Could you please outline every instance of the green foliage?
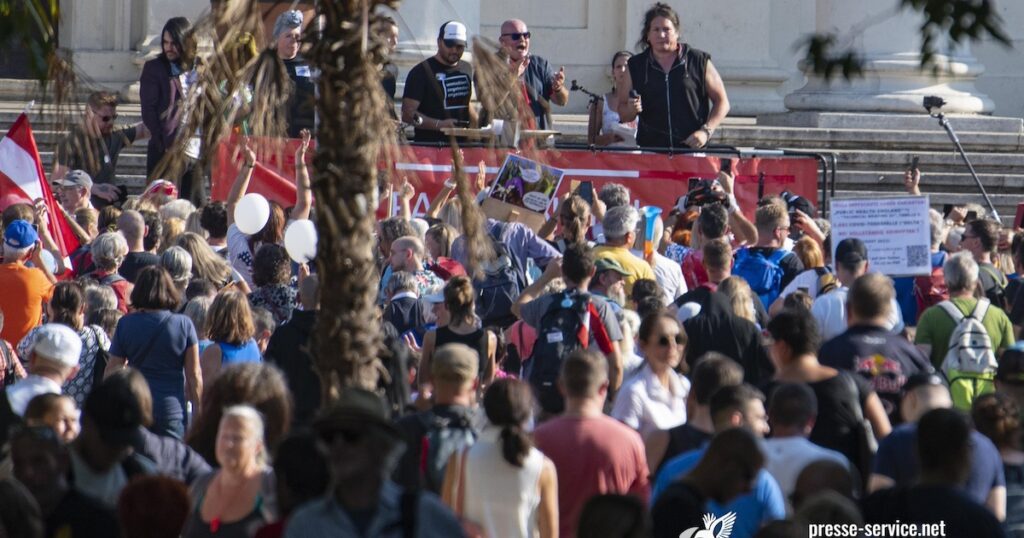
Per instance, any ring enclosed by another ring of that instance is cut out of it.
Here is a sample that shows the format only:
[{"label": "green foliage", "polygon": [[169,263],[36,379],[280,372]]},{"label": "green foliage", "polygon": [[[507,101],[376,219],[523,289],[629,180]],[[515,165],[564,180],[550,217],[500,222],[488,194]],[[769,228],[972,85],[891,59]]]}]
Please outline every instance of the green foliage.
[{"label": "green foliage", "polygon": [[6,36],[0,42],[0,46],[11,47],[20,47],[27,51],[30,70],[38,80],[45,82],[49,77],[50,67],[57,50],[57,33],[60,17],[59,0],[0,0],[0,36]]},{"label": "green foliage", "polygon": [[[918,30],[921,37],[920,60],[922,69],[931,68],[936,74],[942,70],[936,61],[938,43],[946,36],[951,44],[960,44],[991,39],[1007,47],[1012,45],[1003,30],[1003,22],[997,11],[994,0],[899,0],[898,8],[920,12],[923,20]],[[862,75],[863,60],[852,45],[841,45],[852,42],[852,38],[864,31],[867,27],[861,26],[851,29],[850,34],[841,37],[834,33],[814,34],[803,39],[797,45],[798,49],[804,51],[802,63],[809,72],[828,80],[840,73],[845,80]]]}]

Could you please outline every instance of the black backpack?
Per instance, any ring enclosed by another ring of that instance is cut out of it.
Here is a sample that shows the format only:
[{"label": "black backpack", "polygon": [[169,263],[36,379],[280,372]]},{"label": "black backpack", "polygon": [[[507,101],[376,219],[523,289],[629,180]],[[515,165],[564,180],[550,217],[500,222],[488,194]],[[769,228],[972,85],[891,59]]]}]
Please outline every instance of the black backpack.
[{"label": "black backpack", "polygon": [[473,445],[476,439],[476,433],[473,429],[470,418],[467,414],[454,417],[443,417],[436,414],[432,411],[426,411],[419,416],[424,433],[420,441],[420,448],[422,452],[419,459],[420,467],[421,484],[427,490],[440,494],[444,480],[446,468],[451,455],[456,453]]},{"label": "black backpack", "polygon": [[524,375],[533,388],[542,409],[547,413],[556,414],[564,411],[564,400],[557,387],[557,382],[563,362],[567,356],[584,345],[579,340],[579,333],[585,316],[589,314],[590,294],[566,291],[554,295],[551,304],[541,318],[534,347]]},{"label": "black backpack", "polygon": [[481,319],[483,327],[497,327],[505,329],[512,325],[517,319],[510,309],[527,285],[524,268],[502,240],[506,228],[504,223],[500,223],[489,233],[495,254],[494,260],[484,264],[484,277],[474,280],[473,285],[477,292],[475,307],[477,316]]}]

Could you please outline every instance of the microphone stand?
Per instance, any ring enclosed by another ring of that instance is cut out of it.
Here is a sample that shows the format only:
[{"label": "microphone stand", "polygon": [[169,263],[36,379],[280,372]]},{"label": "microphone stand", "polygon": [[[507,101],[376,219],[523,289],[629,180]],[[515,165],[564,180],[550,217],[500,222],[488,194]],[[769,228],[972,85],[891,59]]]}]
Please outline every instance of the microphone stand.
[{"label": "microphone stand", "polygon": [[590,91],[579,85],[578,85],[576,80],[572,80],[570,90],[573,91],[577,91],[581,92],[590,97],[591,102],[594,103],[603,99],[603,97]]},{"label": "microphone stand", "polygon": [[992,201],[986,191],[975,170],[959,140],[957,135],[950,124],[948,120],[942,112],[934,113],[929,106],[927,109],[930,116],[938,120],[940,124],[945,130],[958,151],[962,159],[967,166],[971,175],[976,183],[979,190],[983,196],[996,222],[1002,225],[1002,221]]}]

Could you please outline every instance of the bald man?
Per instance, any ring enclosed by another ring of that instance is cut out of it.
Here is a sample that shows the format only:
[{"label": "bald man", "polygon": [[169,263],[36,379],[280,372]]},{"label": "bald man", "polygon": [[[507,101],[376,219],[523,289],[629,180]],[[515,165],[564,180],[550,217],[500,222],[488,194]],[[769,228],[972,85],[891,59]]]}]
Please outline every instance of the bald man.
[{"label": "bald man", "polygon": [[565,84],[564,65],[556,72],[544,58],[529,53],[531,34],[525,22],[517,19],[504,21],[501,27],[501,33],[499,40],[503,53],[507,58],[511,69],[518,74],[519,79],[525,89],[525,95],[534,117],[535,126],[530,126],[537,129],[551,129],[550,114],[551,102],[563,107],[568,103],[569,91]]},{"label": "bald man", "polygon": [[119,232],[124,236],[129,247],[129,251],[117,273],[133,284],[139,271],[145,267],[160,264],[160,258],[155,254],[146,251],[144,247],[144,239],[148,230],[143,215],[137,211],[131,210],[125,210],[118,219],[117,224]]}]

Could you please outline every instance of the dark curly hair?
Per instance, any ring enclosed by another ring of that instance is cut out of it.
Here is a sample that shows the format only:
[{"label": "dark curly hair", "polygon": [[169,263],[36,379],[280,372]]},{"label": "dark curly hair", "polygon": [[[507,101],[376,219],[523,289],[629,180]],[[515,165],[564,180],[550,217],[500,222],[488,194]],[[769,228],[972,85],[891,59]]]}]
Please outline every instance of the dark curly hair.
[{"label": "dark curly hair", "polygon": [[257,251],[253,262],[252,275],[253,283],[258,287],[268,285],[288,283],[291,273],[291,269],[288,255],[284,247],[273,243],[262,244]]},{"label": "dark curly hair", "polygon": [[200,226],[207,231],[211,238],[221,238],[226,237],[228,225],[227,223],[228,219],[225,202],[213,202],[201,208],[200,217]]}]

